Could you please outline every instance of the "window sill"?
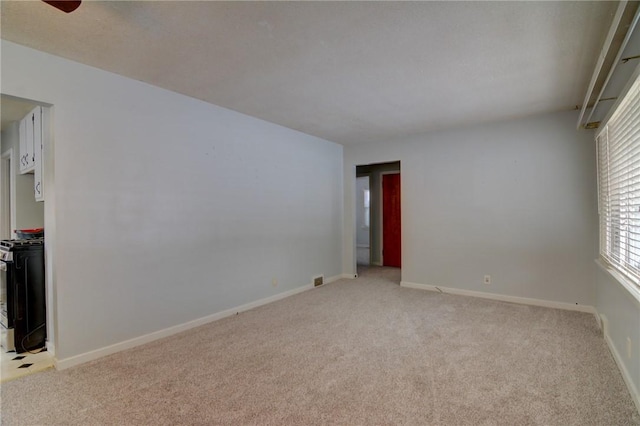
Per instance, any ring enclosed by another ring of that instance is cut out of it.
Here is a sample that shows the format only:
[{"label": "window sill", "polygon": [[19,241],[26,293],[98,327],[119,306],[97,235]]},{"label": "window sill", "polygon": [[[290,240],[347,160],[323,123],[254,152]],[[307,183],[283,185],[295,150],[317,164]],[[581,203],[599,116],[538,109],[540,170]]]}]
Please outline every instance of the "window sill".
[{"label": "window sill", "polygon": [[640,305],[640,288],[631,282],[627,279],[621,274],[605,264],[601,259],[596,259],[595,262],[599,267],[603,271],[609,275],[625,289],[635,300],[638,305]]}]

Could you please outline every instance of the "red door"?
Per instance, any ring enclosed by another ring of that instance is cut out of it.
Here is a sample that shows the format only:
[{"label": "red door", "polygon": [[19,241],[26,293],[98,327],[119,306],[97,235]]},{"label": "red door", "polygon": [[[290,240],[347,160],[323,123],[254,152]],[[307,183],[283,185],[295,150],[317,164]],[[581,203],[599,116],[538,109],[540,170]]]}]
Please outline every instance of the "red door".
[{"label": "red door", "polygon": [[401,198],[400,187],[400,174],[387,174],[382,176],[383,230],[383,266],[401,267],[401,211],[400,202]]}]

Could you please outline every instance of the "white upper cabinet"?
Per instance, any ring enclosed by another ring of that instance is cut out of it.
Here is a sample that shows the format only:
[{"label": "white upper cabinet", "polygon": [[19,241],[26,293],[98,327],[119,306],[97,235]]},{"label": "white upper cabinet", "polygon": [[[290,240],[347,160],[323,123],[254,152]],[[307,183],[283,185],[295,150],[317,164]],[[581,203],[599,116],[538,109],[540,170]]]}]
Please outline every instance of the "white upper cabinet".
[{"label": "white upper cabinet", "polygon": [[33,172],[35,164],[34,139],[35,127],[35,122],[36,108],[24,117],[20,122],[20,130],[19,134],[20,144],[20,158],[19,156],[20,173],[24,174],[25,173]]},{"label": "white upper cabinet", "polygon": [[34,173],[34,192],[36,201],[43,201],[44,197],[42,173],[42,168],[43,158],[42,154],[43,144],[42,108],[39,106],[35,108],[20,121],[19,132],[20,155],[19,159],[20,171],[21,174],[30,173]]}]

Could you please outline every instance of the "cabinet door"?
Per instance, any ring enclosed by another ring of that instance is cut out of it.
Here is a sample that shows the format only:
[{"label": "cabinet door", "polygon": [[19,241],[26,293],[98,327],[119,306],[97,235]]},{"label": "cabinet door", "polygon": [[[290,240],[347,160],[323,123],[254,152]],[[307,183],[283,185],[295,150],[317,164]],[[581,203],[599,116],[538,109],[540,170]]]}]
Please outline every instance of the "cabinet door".
[{"label": "cabinet door", "polygon": [[42,114],[42,109],[38,106],[34,115],[34,139],[33,137],[34,145],[34,185],[35,201],[44,201],[43,178],[43,137]]},{"label": "cabinet door", "polygon": [[34,134],[36,133],[35,122],[36,111],[40,108],[38,107],[33,110],[21,121],[20,128],[22,130],[20,133],[20,173],[24,174],[25,173],[32,172],[35,164],[34,141]]},{"label": "cabinet door", "polygon": [[19,123],[19,155],[20,153],[19,162],[19,169],[21,173],[24,168],[24,157],[26,149],[26,125],[27,119],[25,116]]},{"label": "cabinet door", "polygon": [[26,159],[28,155],[27,141],[30,136],[28,134],[28,128],[27,124],[29,116],[30,115],[26,115],[20,122],[19,133],[19,150],[20,148],[19,157],[19,169],[20,173],[27,173],[27,166]]}]

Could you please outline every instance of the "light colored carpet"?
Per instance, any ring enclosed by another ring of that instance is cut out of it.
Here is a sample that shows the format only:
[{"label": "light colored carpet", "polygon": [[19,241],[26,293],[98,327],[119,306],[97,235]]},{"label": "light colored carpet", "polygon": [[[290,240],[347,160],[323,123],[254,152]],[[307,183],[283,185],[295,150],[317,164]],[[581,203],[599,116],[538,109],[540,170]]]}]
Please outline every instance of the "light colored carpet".
[{"label": "light colored carpet", "polygon": [[168,424],[224,425],[399,424],[424,425],[640,425],[640,418],[592,315],[400,288],[398,270],[373,267],[362,271],[359,279],[340,281],[144,346],[66,370],[41,373],[2,384],[2,422],[8,425],[52,424],[67,425],[125,425]]}]

